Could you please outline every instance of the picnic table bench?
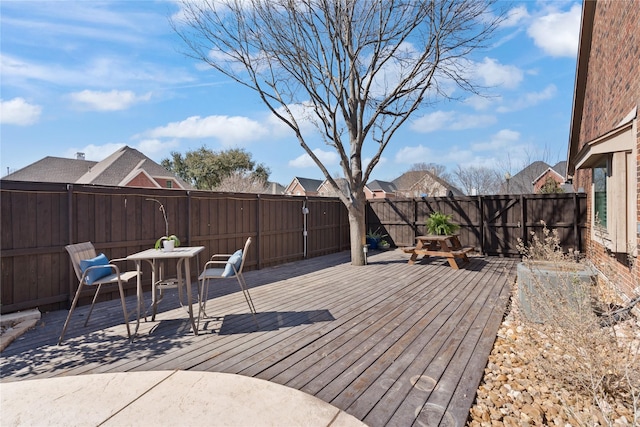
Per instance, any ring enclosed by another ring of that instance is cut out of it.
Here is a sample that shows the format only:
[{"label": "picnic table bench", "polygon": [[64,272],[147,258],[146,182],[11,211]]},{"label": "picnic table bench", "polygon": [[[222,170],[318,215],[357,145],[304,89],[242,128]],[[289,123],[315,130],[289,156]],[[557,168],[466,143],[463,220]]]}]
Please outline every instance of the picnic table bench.
[{"label": "picnic table bench", "polygon": [[423,255],[425,259],[430,256],[438,256],[447,258],[449,265],[454,269],[459,269],[456,259],[460,259],[465,263],[470,262],[466,254],[475,250],[475,248],[468,246],[463,247],[460,243],[457,235],[424,235],[416,237],[416,246],[403,248],[403,252],[411,254],[408,264],[413,265],[419,255]]}]

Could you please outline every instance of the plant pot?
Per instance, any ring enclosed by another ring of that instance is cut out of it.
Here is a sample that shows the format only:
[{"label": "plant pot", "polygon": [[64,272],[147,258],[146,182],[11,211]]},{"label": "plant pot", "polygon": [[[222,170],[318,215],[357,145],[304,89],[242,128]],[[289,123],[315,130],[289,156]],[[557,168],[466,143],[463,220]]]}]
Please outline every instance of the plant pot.
[{"label": "plant pot", "polygon": [[165,240],[164,239],[163,244],[164,251],[169,252],[174,250],[175,246],[175,241],[173,240]]},{"label": "plant pot", "polygon": [[369,247],[369,249],[374,250],[378,248],[378,240],[374,238],[370,237],[366,237],[366,242]]}]

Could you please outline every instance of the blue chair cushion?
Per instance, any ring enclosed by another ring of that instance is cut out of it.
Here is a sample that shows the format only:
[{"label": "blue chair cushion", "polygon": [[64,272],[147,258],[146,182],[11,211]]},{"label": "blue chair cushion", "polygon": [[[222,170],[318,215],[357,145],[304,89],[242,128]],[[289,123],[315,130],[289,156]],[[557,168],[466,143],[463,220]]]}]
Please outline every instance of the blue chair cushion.
[{"label": "blue chair cushion", "polygon": [[233,277],[235,274],[234,270],[232,266],[235,266],[235,271],[239,270],[242,262],[243,251],[240,249],[235,252],[228,260],[224,270],[221,277]]},{"label": "blue chair cushion", "polygon": [[[102,253],[94,258],[80,261],[80,267],[83,274],[89,267],[100,266],[105,266],[109,264],[109,259]],[[112,268],[108,267],[102,268],[96,268],[89,271],[86,277],[86,283],[91,285],[97,280],[107,276],[113,273]]]}]

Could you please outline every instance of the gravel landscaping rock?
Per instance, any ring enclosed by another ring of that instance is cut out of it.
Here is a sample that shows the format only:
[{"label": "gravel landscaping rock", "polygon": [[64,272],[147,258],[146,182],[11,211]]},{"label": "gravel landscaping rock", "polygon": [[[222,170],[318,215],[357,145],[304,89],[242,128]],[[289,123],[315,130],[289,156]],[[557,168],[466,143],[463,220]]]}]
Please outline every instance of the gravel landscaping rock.
[{"label": "gravel landscaping rock", "polygon": [[[527,324],[519,320],[516,308],[506,316],[501,326],[487,365],[483,379],[477,391],[476,401],[471,409],[467,426],[534,426],[543,425],[554,426],[597,425],[631,426],[640,424],[640,413],[634,414],[632,406],[621,404],[611,409],[610,424],[589,395],[580,395],[573,391],[566,390],[536,363],[542,350],[528,339]],[[629,340],[629,345],[636,346],[635,357],[640,357],[637,349],[640,344],[640,322],[632,316],[627,320],[616,325],[617,333],[626,336]],[[566,369],[571,369],[571,364],[560,349],[550,344],[545,349],[545,358],[555,353],[558,363],[566,363]],[[639,376],[640,372],[634,372]]]}]

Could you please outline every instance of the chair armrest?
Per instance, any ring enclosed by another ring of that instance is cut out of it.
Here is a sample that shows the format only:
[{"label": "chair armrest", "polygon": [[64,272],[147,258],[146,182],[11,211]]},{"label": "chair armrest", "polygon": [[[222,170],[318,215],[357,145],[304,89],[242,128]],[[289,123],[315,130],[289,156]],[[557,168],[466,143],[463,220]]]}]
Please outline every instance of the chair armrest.
[{"label": "chair armrest", "polygon": [[211,258],[212,262],[215,258],[229,258],[233,255],[231,254],[214,254]]},{"label": "chair armrest", "polygon": [[82,282],[86,280],[86,275],[87,277],[88,272],[94,269],[108,267],[112,269],[119,277],[120,275],[120,269],[116,265],[109,263],[111,264],[103,265],[98,265],[89,267],[84,271],[80,280]]},{"label": "chair armrest", "polygon": [[205,269],[208,267],[206,266],[219,264],[225,265],[229,262],[225,261],[222,261],[210,260],[212,261],[208,261],[204,266],[204,270]]}]

